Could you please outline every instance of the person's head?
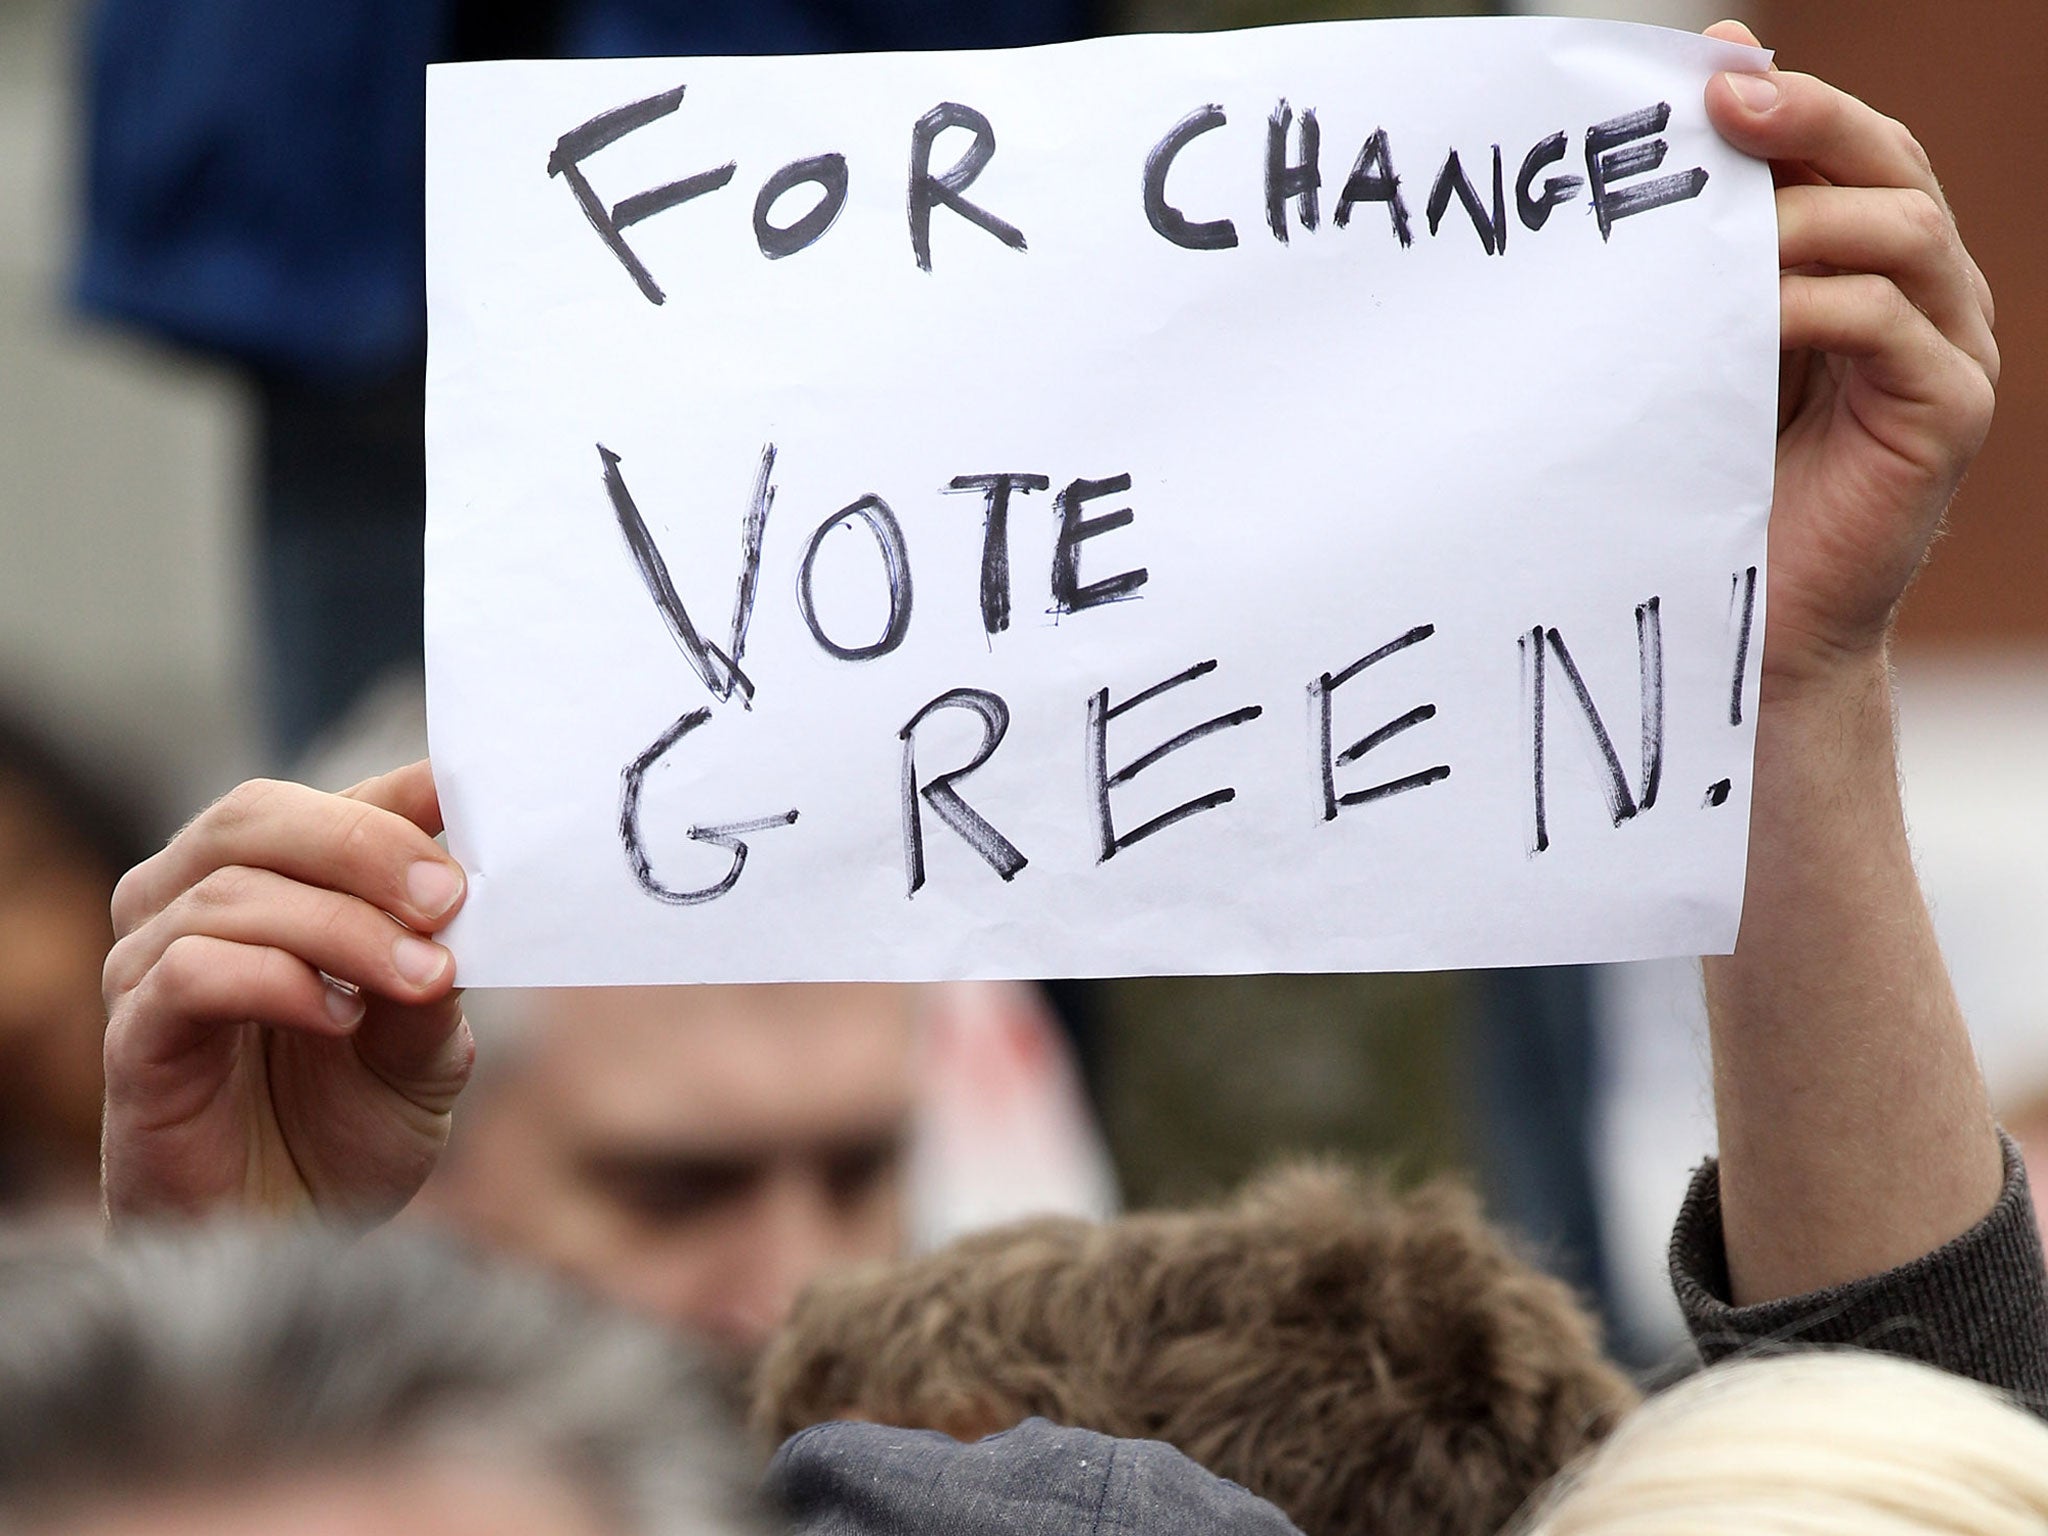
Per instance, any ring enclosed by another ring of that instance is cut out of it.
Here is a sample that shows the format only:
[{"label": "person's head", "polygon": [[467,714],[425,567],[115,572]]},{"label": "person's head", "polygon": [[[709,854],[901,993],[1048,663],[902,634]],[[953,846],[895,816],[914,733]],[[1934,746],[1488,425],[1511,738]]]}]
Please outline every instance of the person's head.
[{"label": "person's head", "polygon": [[689,1352],[658,1329],[614,1314],[545,1280],[474,1262],[416,1234],[340,1235],[309,1228],[183,1230],[123,1237],[102,1248],[0,1255],[0,1529],[235,1536],[275,1531],[436,1536],[759,1536],[752,1468]]},{"label": "person's head", "polygon": [[1044,1218],[969,1236],[927,1257],[822,1279],[803,1298],[758,1373],[753,1423],[763,1437],[778,1440],[812,1424],[849,1417],[973,1438],[1035,1416],[1124,1438],[1159,1439],[1280,1506],[1308,1536],[1490,1536],[1546,1478],[1604,1435],[1636,1399],[1632,1387],[1601,1357],[1595,1326],[1566,1289],[1519,1258],[1482,1219],[1469,1192],[1441,1183],[1407,1195],[1338,1169],[1309,1167],[1269,1175],[1222,1209],[1133,1215],[1106,1224]]},{"label": "person's head", "polygon": [[446,1166],[428,1190],[432,1209],[484,1241],[572,1274],[622,1303],[699,1334],[731,1359],[750,1355],[780,1323],[802,1285],[830,1264],[896,1255],[904,1246],[903,1157],[915,1100],[913,990],[905,987],[768,985],[567,990],[472,999],[479,1040],[479,1073],[462,1106]]},{"label": "person's head", "polygon": [[113,940],[108,907],[118,877],[146,851],[131,817],[115,798],[24,724],[0,712],[0,1206],[70,1199],[89,1203],[96,1188],[104,1015],[100,993],[101,969]]},{"label": "person's head", "polygon": [[2048,1426],[1985,1387],[1900,1358],[1851,1351],[1813,1352],[1720,1365],[1641,1407],[1584,1465],[1566,1474],[1518,1528],[1519,1536],[1997,1536],[2037,1536],[2048,1528]]}]

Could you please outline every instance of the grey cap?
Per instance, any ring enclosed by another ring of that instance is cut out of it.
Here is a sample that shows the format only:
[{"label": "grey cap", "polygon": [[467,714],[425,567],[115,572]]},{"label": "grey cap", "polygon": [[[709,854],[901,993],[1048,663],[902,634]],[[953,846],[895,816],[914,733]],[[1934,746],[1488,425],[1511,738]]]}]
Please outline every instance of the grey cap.
[{"label": "grey cap", "polygon": [[1114,1438],[1036,1419],[969,1445],[935,1432],[898,1429],[869,1423],[828,1423],[803,1430],[781,1446],[768,1471],[767,1490],[787,1508],[802,1536],[1188,1536],[1300,1536],[1281,1510],[1238,1485],[1216,1476],[1163,1442]]}]

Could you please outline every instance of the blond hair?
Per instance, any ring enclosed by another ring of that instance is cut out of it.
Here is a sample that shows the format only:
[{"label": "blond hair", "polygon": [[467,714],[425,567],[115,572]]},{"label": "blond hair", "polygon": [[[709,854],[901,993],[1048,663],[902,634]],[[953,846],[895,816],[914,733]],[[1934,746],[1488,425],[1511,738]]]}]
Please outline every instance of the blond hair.
[{"label": "blond hair", "polygon": [[2048,1531],[2048,1427],[1990,1388],[1902,1359],[1846,1350],[1804,1353],[1733,1363],[1704,1373],[1639,1409],[1578,1469],[1567,1472],[1520,1528],[1521,1536],[1755,1536],[1784,1531],[1804,1536],[2044,1536]]}]

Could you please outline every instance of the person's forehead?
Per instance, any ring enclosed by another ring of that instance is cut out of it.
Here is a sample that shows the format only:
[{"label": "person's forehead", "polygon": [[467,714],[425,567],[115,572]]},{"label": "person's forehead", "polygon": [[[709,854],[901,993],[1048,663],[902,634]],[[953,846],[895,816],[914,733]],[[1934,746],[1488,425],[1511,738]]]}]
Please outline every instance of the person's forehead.
[{"label": "person's forehead", "polygon": [[914,990],[900,985],[783,985],[573,989],[539,993],[532,1000],[533,1049],[527,1061],[526,1090],[578,1131],[702,1148],[748,1150],[886,1129],[908,1115],[914,1093]]}]

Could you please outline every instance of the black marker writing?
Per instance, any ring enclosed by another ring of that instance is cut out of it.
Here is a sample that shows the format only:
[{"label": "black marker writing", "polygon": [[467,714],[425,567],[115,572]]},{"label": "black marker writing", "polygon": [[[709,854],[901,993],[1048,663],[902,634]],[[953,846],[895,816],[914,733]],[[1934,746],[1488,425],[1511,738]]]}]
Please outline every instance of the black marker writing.
[{"label": "black marker writing", "polygon": [[560,137],[546,165],[549,177],[562,176],[589,222],[650,302],[660,306],[666,298],[662,289],[623,238],[623,231],[647,218],[726,185],[735,173],[734,162],[631,196],[608,208],[580,169],[582,161],[621,138],[677,111],[686,87],[678,88],[602,113]]},{"label": "black marker writing", "polygon": [[992,636],[1010,627],[1010,586],[1008,544],[1009,501],[1012,491],[1025,492],[1049,489],[1050,479],[1045,475],[1004,473],[955,476],[948,485],[948,491],[980,490],[984,493],[985,519],[979,598],[984,633]]},{"label": "black marker writing", "polygon": [[1482,204],[1463,167],[1457,150],[1451,150],[1432,188],[1426,209],[1427,223],[1431,235],[1435,236],[1454,192],[1468,214],[1488,255],[1499,255],[1505,252],[1508,228],[1503,186],[1503,168],[1500,145],[1492,146],[1492,200],[1490,213]]},{"label": "black marker writing", "polygon": [[[952,785],[980,768],[999,747],[1009,728],[1010,712],[1004,700],[990,691],[959,687],[938,696],[917,711],[898,733],[903,745],[901,780],[903,827],[908,888],[906,894],[913,897],[926,881],[921,806],[926,804],[989,864],[1006,884],[1029,862],[1008,839],[964,801]],[[917,726],[937,710],[962,707],[977,715],[982,726],[982,743],[966,765],[936,776],[920,787],[914,739]]]},{"label": "black marker writing", "polygon": [[1133,595],[1149,578],[1148,568],[1140,567],[1085,585],[1079,583],[1079,556],[1081,543],[1134,522],[1134,511],[1126,507],[1094,517],[1084,517],[1080,509],[1087,501],[1129,491],[1132,483],[1128,472],[1104,480],[1074,479],[1055,498],[1060,524],[1052,566],[1051,586],[1055,612],[1076,612]]},{"label": "black marker writing", "polygon": [[[1026,250],[1026,238],[1017,228],[962,196],[962,191],[977,178],[997,150],[993,127],[983,114],[963,104],[942,103],[920,118],[913,130],[908,199],[908,215],[912,246],[918,267],[931,271],[930,222],[933,206],[944,205],[1017,251]],[[952,167],[936,176],[929,171],[933,141],[947,128],[968,128],[975,140]]]},{"label": "black marker writing", "polygon": [[[1739,727],[1743,720],[1743,704],[1750,647],[1752,640],[1759,572],[1754,565],[1731,577],[1730,616],[1739,613],[1726,721],[1730,727]],[[1727,803],[1732,791],[1732,781],[1724,777],[1709,785],[1703,801],[1704,808],[1717,808]]]},{"label": "black marker writing", "polygon": [[1757,592],[1758,568],[1751,566],[1732,580],[1731,606],[1737,592],[1740,599],[1740,616],[1729,702],[1728,723],[1732,726],[1741,725],[1743,717],[1743,700],[1749,651],[1751,642]]},{"label": "black marker writing", "polygon": [[1612,184],[1659,168],[1669,150],[1665,140],[1650,136],[1662,133],[1669,123],[1671,107],[1661,103],[1614,118],[1588,129],[1585,156],[1592,199],[1603,241],[1610,236],[1613,225],[1623,218],[1698,196],[1708,181],[1708,172],[1700,167],[1618,189]]},{"label": "black marker writing", "polygon": [[[843,154],[829,153],[787,164],[764,182],[754,206],[753,227],[758,247],[770,260],[785,257],[812,245],[830,229],[844,207],[848,189],[848,169]],[[818,186],[822,194],[815,206],[786,227],[774,224],[771,217],[775,205],[784,194],[807,182]]]},{"label": "black marker writing", "polygon": [[[1623,218],[1699,196],[1709,177],[1704,167],[1653,177],[1669,153],[1670,104],[1661,102],[1591,125],[1584,133],[1585,176],[1550,172],[1567,158],[1571,140],[1560,130],[1529,147],[1514,178],[1512,207],[1525,229],[1542,231],[1557,209],[1585,194],[1604,242]],[[622,138],[679,111],[686,89],[681,86],[597,115],[561,136],[545,163],[548,176],[564,180],[586,220],[650,303],[664,304],[666,293],[624,235],[639,222],[729,185],[737,169],[733,160],[608,204],[592,187],[584,162]],[[988,116],[960,102],[940,102],[912,125],[906,207],[914,259],[921,270],[932,271],[931,218],[942,205],[1018,252],[1028,249],[1022,230],[966,195],[996,154],[997,138]],[[835,227],[848,199],[849,166],[845,155],[829,151],[792,161],[765,179],[752,203],[752,234],[762,255],[773,262],[813,246]],[[1274,239],[1289,242],[1291,218],[1311,232],[1320,222],[1320,125],[1315,108],[1296,110],[1282,97],[1264,123],[1263,205]],[[1179,156],[1194,140],[1229,125],[1224,105],[1210,102],[1189,112],[1146,153],[1141,179],[1144,214],[1154,233],[1184,250],[1230,250],[1239,244],[1237,225],[1229,216],[1196,221],[1169,198],[1167,183]],[[1488,254],[1505,254],[1510,224],[1502,147],[1494,144],[1490,199],[1452,149],[1432,182],[1425,206],[1431,234],[1438,234],[1454,198],[1462,206]],[[1337,198],[1333,223],[1346,229],[1360,203],[1383,203],[1394,235],[1405,248],[1415,239],[1385,126],[1366,137]],[[934,171],[931,162],[938,140],[950,129],[966,130],[972,141],[949,167]],[[816,188],[816,200],[790,223],[777,218],[791,194],[804,185]]]},{"label": "black marker writing", "polygon": [[1567,135],[1560,131],[1542,140],[1530,150],[1524,160],[1516,181],[1516,203],[1519,216],[1525,227],[1533,231],[1540,230],[1556,207],[1572,198],[1584,185],[1583,179],[1573,176],[1556,176],[1545,179],[1539,195],[1532,195],[1531,189],[1536,176],[1549,166],[1563,159],[1567,151]]},{"label": "black marker writing", "polygon": [[1661,598],[1653,595],[1635,609],[1639,656],[1639,717],[1641,721],[1641,764],[1643,788],[1638,797],[1638,810],[1647,810],[1656,803],[1663,765],[1664,669],[1662,650]]},{"label": "black marker writing", "polygon": [[[772,477],[776,456],[775,444],[765,443],[742,533],[742,555],[729,631],[729,664],[737,675],[737,666],[743,656],[756,596],[766,525],[776,495]],[[743,703],[751,707],[752,684],[748,681]]]},{"label": "black marker writing", "polygon": [[1143,204],[1151,227],[1164,238],[1181,247],[1194,250],[1214,250],[1234,248],[1238,242],[1235,226],[1228,218],[1194,223],[1166,199],[1165,182],[1175,158],[1193,138],[1224,125],[1227,120],[1222,106],[1211,103],[1188,114],[1147,154],[1143,185]]},{"label": "black marker writing", "polygon": [[1354,204],[1379,200],[1387,205],[1393,231],[1403,248],[1413,245],[1407,208],[1399,190],[1400,180],[1393,167],[1385,128],[1378,128],[1366,139],[1343,187],[1333,221],[1339,229],[1348,226]]},{"label": "black marker writing", "polygon": [[1299,131],[1300,159],[1288,161],[1288,129],[1294,115],[1288,102],[1282,98],[1269,118],[1265,182],[1266,219],[1275,238],[1285,244],[1288,240],[1286,204],[1293,199],[1304,231],[1315,231],[1319,218],[1318,190],[1321,181],[1319,166],[1319,128],[1312,108],[1301,113]]},{"label": "black marker writing", "polygon": [[[903,642],[912,616],[913,593],[910,566],[902,531],[891,509],[880,497],[870,493],[821,522],[807,545],[798,573],[798,600],[802,618],[816,643],[839,660],[868,661],[891,653]],[[869,529],[883,557],[889,612],[883,633],[873,644],[846,647],[830,638],[823,630],[815,609],[814,567],[826,538],[836,528],[849,525],[857,519]]]},{"label": "black marker writing", "polygon": [[1519,638],[1524,661],[1533,671],[1530,690],[1535,834],[1533,852],[1544,852],[1549,846],[1546,806],[1545,761],[1548,726],[1546,714],[1546,647],[1562,669],[1589,729],[1605,773],[1603,789],[1612,823],[1617,826],[1655,805],[1662,774],[1664,717],[1661,600],[1653,596],[1635,609],[1639,656],[1642,790],[1632,790],[1604,720],[1579,669],[1557,628],[1536,627]]},{"label": "black marker writing", "polygon": [[702,888],[682,890],[667,885],[654,874],[641,829],[641,801],[646,775],[676,744],[710,718],[709,708],[699,708],[679,718],[623,771],[618,831],[635,880],[648,895],[667,904],[681,906],[696,905],[722,897],[737,884],[750,852],[744,836],[797,822],[798,810],[710,827],[692,826],[686,834],[692,840],[727,849],[732,857],[726,873],[718,882]]},{"label": "black marker writing", "polygon": [[1237,790],[1227,786],[1192,799],[1120,835],[1115,831],[1109,793],[1160,760],[1214,732],[1247,723],[1262,716],[1262,706],[1250,705],[1215,717],[1174,736],[1112,773],[1107,767],[1107,729],[1109,722],[1139,705],[1216,670],[1217,662],[1212,658],[1142,690],[1123,701],[1112,705],[1107,687],[1089,697],[1087,713],[1087,763],[1090,798],[1095,814],[1098,839],[1098,862],[1106,861],[1122,850],[1193,815],[1233,801]]},{"label": "black marker writing", "polygon": [[1452,773],[1447,763],[1339,796],[1335,781],[1335,768],[1353,763],[1391,739],[1436,716],[1438,707],[1432,703],[1421,704],[1374,730],[1333,756],[1332,694],[1364,670],[1433,636],[1434,626],[1425,623],[1369,653],[1334,674],[1325,672],[1308,689],[1317,719],[1324,820],[1334,820],[1342,810],[1443,781]]},{"label": "black marker writing", "polygon": [[621,458],[601,444],[596,445],[603,465],[607,494],[631,556],[661,616],[695,672],[717,700],[728,700],[736,688],[749,703],[755,686],[739,667],[751,619],[765,526],[774,495],[771,479],[776,450],[773,442],[765,445],[750,507],[743,528],[742,559],[727,649],[722,649],[700,636],[677,592],[665,562],[620,473]]}]

